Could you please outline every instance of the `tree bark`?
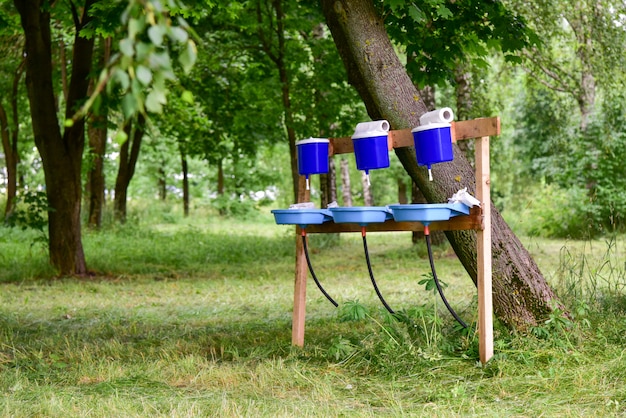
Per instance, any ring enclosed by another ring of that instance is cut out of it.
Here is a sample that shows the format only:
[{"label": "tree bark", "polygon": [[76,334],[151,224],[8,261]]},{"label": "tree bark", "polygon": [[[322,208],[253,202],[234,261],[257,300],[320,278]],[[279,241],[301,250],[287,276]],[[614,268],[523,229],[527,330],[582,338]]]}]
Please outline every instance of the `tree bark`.
[{"label": "tree bark", "polygon": [[258,34],[262,50],[275,65],[278,71],[279,79],[281,86],[281,93],[284,115],[284,120],[290,152],[290,160],[294,198],[294,202],[298,201],[300,182],[297,163],[296,136],[294,125],[290,88],[291,84],[285,59],[286,50],[284,25],[285,17],[282,0],[273,0],[270,2],[275,16],[270,16],[272,30],[269,36],[276,36],[276,45],[274,49],[272,46],[272,40],[263,31],[263,19],[261,2],[257,2],[257,22],[259,26]]},{"label": "tree bark", "polygon": [[[82,189],[81,174],[82,156],[85,142],[84,119],[78,120],[61,134],[57,117],[54,91],[51,44],[50,13],[45,0],[15,0],[14,3],[19,13],[25,36],[26,68],[26,85],[30,104],[34,138],[41,157],[45,176],[46,190],[49,205],[52,209],[48,212],[50,262],[61,275],[85,275],[87,271],[81,237],[81,225],[80,214]],[[71,117],[81,101],[86,97],[93,50],[93,40],[80,37],[79,32],[91,20],[88,11],[93,1],[87,0],[84,5],[82,16],[76,19],[76,30],[72,54],[72,68],[65,113],[67,117]]]},{"label": "tree bark", "polygon": [[189,203],[190,199],[189,192],[188,167],[188,162],[187,157],[185,153],[181,151],[181,163],[183,175],[182,183],[183,189],[183,203],[184,215],[186,218],[189,214]]},{"label": "tree bark", "polygon": [[340,168],[342,183],[342,194],[343,206],[349,207],[353,206],[352,205],[351,184],[350,179],[349,167],[347,159],[341,158],[340,163]]},{"label": "tree bark", "polygon": [[165,201],[167,197],[167,188],[166,175],[165,171],[162,166],[158,168],[158,177],[157,182],[159,199],[163,201]]},{"label": "tree bark", "polygon": [[[91,166],[89,170],[86,191],[88,195],[88,219],[87,224],[89,228],[99,229],[102,224],[102,219],[103,209],[105,205],[105,189],[104,162],[108,129],[108,104],[104,99],[98,112],[90,115],[88,119],[88,134],[90,151],[93,157]],[[101,39],[101,44],[99,62],[100,68],[104,67],[109,60],[111,49],[111,38]],[[96,81],[92,80],[90,91]],[[105,93],[101,93],[103,98]]]},{"label": "tree bark", "polygon": [[140,113],[137,118],[137,122],[134,127],[132,122],[128,121],[125,127],[128,138],[122,145],[120,150],[118,170],[115,187],[114,214],[115,220],[124,223],[127,216],[127,199],[128,187],[134,174],[145,129],[145,117]]},{"label": "tree bark", "polygon": [[[364,102],[372,120],[387,119],[393,129],[413,128],[419,124],[419,116],[426,112],[426,107],[398,58],[386,33],[382,19],[377,13],[371,0],[322,0],[322,7],[329,27],[348,73],[349,82],[356,88]],[[527,251],[496,210],[492,208],[493,296],[495,312],[500,320],[510,327],[521,328],[536,324],[552,311],[551,301],[557,298]],[[455,161],[433,165],[434,181],[429,181],[426,170],[417,166],[414,149],[410,147],[395,149],[396,154],[407,172],[422,191],[428,202],[444,202],[455,192],[464,187],[473,193],[475,189],[474,172],[464,155],[454,146]],[[477,280],[476,235],[474,231],[447,231],[447,236],[458,257],[474,282]]]},{"label": "tree bark", "polygon": [[361,180],[363,192],[364,205],[367,206],[374,206],[374,199],[371,190],[371,186],[369,181],[368,176],[365,172],[366,171],[361,171]]},{"label": "tree bark", "polygon": [[2,145],[5,158],[7,173],[7,190],[4,216],[5,220],[14,210],[17,193],[17,168],[20,158],[18,149],[19,129],[18,106],[18,94],[19,84],[24,72],[25,62],[24,58],[18,66],[14,74],[10,96],[11,118],[11,123],[4,108],[0,103],[0,123],[2,131]]}]

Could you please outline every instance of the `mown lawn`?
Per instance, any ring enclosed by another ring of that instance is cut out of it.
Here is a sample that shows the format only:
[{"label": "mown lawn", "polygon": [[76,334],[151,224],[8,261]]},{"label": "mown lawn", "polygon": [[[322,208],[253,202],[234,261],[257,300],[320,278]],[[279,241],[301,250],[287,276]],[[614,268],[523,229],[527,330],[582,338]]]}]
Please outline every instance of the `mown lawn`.
[{"label": "mown lawn", "polygon": [[[312,258],[325,289],[341,303],[337,310],[316,289],[311,279],[308,286],[305,348],[291,347],[291,311],[293,300],[293,229],[275,226],[267,216],[253,221],[228,221],[220,219],[170,220],[121,227],[84,235],[89,266],[100,274],[86,279],[60,278],[50,280],[45,254],[34,241],[35,233],[0,229],[0,414],[13,417],[122,416],[283,416],[617,416],[626,414],[626,310],[623,237],[578,243],[525,238],[526,244],[575,317],[571,322],[553,317],[524,336],[496,326],[496,356],[485,366],[478,362],[476,333],[460,331],[436,296],[417,283],[429,272],[424,245],[413,246],[407,233],[368,234],[370,254],[378,283],[389,305],[402,313],[401,322],[389,316],[379,303],[368,278],[359,235],[311,236]],[[438,275],[447,283],[446,296],[464,319],[475,325],[475,289],[449,248],[436,249]]]}]

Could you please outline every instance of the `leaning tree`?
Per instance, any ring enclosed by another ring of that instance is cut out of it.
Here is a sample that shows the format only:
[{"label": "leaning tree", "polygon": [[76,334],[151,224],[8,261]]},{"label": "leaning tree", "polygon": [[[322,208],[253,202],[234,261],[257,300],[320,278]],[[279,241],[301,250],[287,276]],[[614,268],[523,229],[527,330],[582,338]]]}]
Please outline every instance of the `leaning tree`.
[{"label": "leaning tree", "polygon": [[[372,119],[387,119],[393,129],[413,128],[419,124],[419,117],[428,110],[395,52],[386,32],[384,23],[371,0],[322,0],[322,8],[334,40],[348,73],[349,81],[359,93]],[[496,209],[492,207],[493,298],[495,311],[499,319],[508,326],[522,328],[536,324],[552,310],[556,296],[545,280],[535,262]],[[465,155],[454,145],[454,161],[433,166],[434,181],[429,181],[427,173],[417,166],[414,150],[410,148],[399,148],[394,151],[408,174],[421,190],[428,202],[443,202],[459,189],[466,187],[471,191],[475,190],[474,175],[472,168]],[[473,280],[477,281],[476,234],[470,231],[447,231],[446,235],[461,262]]]}]

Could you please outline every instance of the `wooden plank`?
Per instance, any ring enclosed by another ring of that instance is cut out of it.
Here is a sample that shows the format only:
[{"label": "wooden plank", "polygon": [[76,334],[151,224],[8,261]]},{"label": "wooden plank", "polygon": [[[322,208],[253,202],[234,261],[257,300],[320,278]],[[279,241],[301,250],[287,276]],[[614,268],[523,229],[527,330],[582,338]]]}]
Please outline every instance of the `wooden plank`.
[{"label": "wooden plank", "polygon": [[500,117],[492,117],[490,118],[482,118],[464,121],[459,121],[453,122],[454,130],[454,137],[456,141],[460,140],[480,138],[500,135]]},{"label": "wooden plank", "polygon": [[491,241],[491,211],[490,188],[490,175],[489,136],[475,139],[476,179],[476,196],[482,203],[484,229],[477,232],[477,278],[478,300],[478,317],[479,351],[480,360],[484,365],[493,355],[493,322],[492,289],[492,264]]},{"label": "wooden plank", "polygon": [[[479,230],[483,228],[483,216],[480,208],[473,208],[469,216],[458,216],[446,221],[436,221],[430,223],[429,228],[432,231],[461,230]],[[413,231],[423,231],[425,226],[420,222],[396,222],[391,219],[383,223],[372,223],[367,226],[367,232]],[[330,222],[319,225],[310,225],[306,227],[307,234],[322,233],[340,233],[361,232],[361,226],[357,224],[345,223],[335,224],[337,223]]]},{"label": "wooden plank", "polygon": [[410,147],[414,146],[414,141],[411,129],[405,129],[403,130],[394,130],[390,131],[389,136],[390,136],[393,147],[394,148]]},{"label": "wooden plank", "polygon": [[[500,134],[500,117],[493,117],[491,118],[482,118],[464,121],[460,121],[452,122],[452,132],[453,141],[463,140],[486,137],[487,136],[495,136]],[[413,136],[410,129],[403,129],[401,130],[393,130],[389,131],[389,149],[414,146]],[[353,153],[354,149],[351,137],[340,137],[338,138],[330,138],[329,156],[338,154]]]}]

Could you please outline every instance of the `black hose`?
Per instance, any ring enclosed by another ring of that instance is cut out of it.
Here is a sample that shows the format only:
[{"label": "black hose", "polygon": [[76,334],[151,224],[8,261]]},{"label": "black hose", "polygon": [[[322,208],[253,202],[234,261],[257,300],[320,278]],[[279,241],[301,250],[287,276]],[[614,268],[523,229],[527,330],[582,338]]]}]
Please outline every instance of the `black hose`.
[{"label": "black hose", "polygon": [[309,270],[316,284],[319,289],[328,300],[336,307],[338,307],[338,303],[326,292],[317,278],[315,274],[309,257],[307,245],[306,235],[303,231],[302,236],[303,245],[305,256]]},{"label": "black hose", "polygon": [[378,296],[380,300],[388,312],[392,314],[396,314],[387,303],[380,292],[374,277],[370,261],[367,244],[365,231],[363,229],[362,233],[363,243],[366,260],[371,281]]},{"label": "black hose", "polygon": [[448,310],[452,315],[459,323],[463,328],[467,328],[467,324],[462,320],[452,308],[445,297],[441,286],[437,276],[434,264],[432,251],[430,238],[430,234],[425,234],[426,241],[428,252],[430,264],[436,286],[441,298]]}]

